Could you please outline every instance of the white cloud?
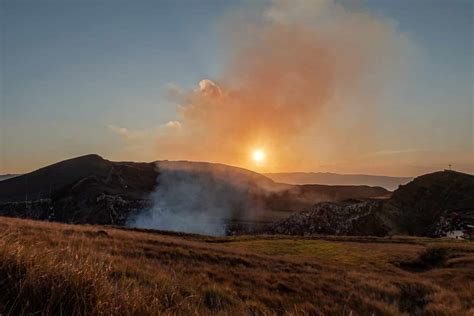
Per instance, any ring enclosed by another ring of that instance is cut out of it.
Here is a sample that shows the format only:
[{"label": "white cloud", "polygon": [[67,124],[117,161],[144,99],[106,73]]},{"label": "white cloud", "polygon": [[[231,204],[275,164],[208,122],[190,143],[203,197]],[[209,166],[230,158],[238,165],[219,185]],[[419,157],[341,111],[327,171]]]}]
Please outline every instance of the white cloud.
[{"label": "white cloud", "polygon": [[182,126],[180,122],[178,121],[170,121],[168,122],[163,125],[162,126],[168,129],[180,129]]},{"label": "white cloud", "polygon": [[214,82],[208,79],[204,79],[199,82],[199,89],[195,90],[200,92],[204,94],[205,95],[218,96],[222,94],[221,88]]},{"label": "white cloud", "polygon": [[161,136],[168,135],[178,132],[182,129],[182,125],[179,121],[173,120],[157,126],[153,127],[144,129],[132,129],[111,124],[107,125],[107,129],[111,132],[119,136],[123,140],[128,142],[132,142],[136,145],[139,144],[143,144],[143,146],[147,146],[156,139]]},{"label": "white cloud", "polygon": [[111,132],[116,134],[124,138],[126,138],[130,137],[130,133],[128,129],[123,127],[120,127],[115,125],[109,124],[108,126],[107,124],[107,129]]}]

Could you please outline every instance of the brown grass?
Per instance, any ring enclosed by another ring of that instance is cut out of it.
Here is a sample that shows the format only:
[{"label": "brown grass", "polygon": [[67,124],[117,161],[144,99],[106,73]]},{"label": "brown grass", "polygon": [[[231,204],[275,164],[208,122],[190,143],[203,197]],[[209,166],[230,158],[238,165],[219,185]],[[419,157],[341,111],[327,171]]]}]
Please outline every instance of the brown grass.
[{"label": "brown grass", "polygon": [[186,235],[178,235],[95,226],[76,226],[0,217],[0,314],[12,315],[38,313],[46,315],[154,315],[158,314],[263,315],[283,314],[296,315],[472,315],[474,311],[474,244],[467,242],[398,237],[388,238],[331,237],[315,239],[267,236],[251,236],[220,238]]}]

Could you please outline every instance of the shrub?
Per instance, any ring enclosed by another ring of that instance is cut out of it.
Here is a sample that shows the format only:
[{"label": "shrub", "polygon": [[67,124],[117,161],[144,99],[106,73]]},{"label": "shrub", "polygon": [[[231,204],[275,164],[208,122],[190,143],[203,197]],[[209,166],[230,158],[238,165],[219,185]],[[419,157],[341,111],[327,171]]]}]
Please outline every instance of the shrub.
[{"label": "shrub", "polygon": [[447,249],[443,248],[433,247],[428,248],[418,255],[418,257],[414,260],[406,262],[400,262],[399,265],[403,268],[410,270],[419,271],[423,271],[438,267],[444,266],[448,258],[448,253]]},{"label": "shrub", "polygon": [[419,257],[419,262],[423,264],[427,267],[438,267],[442,266],[446,263],[448,255],[448,251],[444,248],[439,248],[433,247],[425,250]]}]

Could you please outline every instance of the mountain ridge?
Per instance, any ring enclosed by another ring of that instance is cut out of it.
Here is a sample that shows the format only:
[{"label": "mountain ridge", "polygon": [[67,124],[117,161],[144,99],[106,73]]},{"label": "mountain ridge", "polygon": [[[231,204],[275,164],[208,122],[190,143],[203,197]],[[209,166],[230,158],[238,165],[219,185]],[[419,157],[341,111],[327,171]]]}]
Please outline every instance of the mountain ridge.
[{"label": "mountain ridge", "polygon": [[474,176],[456,171],[445,170],[424,175],[417,177],[406,185],[402,185],[386,200],[349,203],[318,203],[311,210],[293,214],[289,217],[273,224],[261,232],[269,234],[308,235],[332,234],[337,235],[370,235],[381,236],[397,234],[436,237],[443,236],[452,231],[460,231],[466,227],[474,224]]},{"label": "mountain ridge", "polygon": [[[214,163],[181,161],[176,162],[162,161],[145,163],[109,161],[95,154],[90,154],[66,160],[47,166],[26,174],[0,182],[0,210],[3,215],[60,221],[70,223],[111,224],[125,225],[131,215],[151,208],[164,199],[172,210],[174,205],[191,209],[190,217],[199,214],[209,215],[210,210],[214,209],[217,214],[211,212],[210,215],[224,217],[226,221],[243,220],[274,220],[295,211],[307,209],[316,202],[350,199],[365,199],[391,193],[380,187],[356,186],[300,186],[276,183],[272,180],[258,173],[246,169]],[[218,212],[223,208],[227,209],[224,215]],[[160,191],[160,197],[156,196],[157,187]],[[168,200],[171,195],[177,195],[173,200]]]},{"label": "mountain ridge", "polygon": [[414,177],[398,177],[378,175],[352,174],[342,174],[326,172],[282,172],[280,173],[265,173],[263,174],[275,181],[290,184],[316,184],[339,185],[361,185],[380,186],[389,190],[393,190],[397,189],[399,185],[405,184],[414,179]]}]

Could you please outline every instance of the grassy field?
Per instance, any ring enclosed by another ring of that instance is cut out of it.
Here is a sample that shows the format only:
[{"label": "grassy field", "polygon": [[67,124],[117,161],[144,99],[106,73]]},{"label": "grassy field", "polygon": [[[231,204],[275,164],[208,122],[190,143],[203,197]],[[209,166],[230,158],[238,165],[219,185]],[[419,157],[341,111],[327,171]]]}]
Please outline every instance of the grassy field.
[{"label": "grassy field", "polygon": [[77,226],[0,217],[0,315],[12,314],[115,315],[199,314],[222,315],[269,315],[280,314],[305,315],[474,315],[474,243],[462,241],[400,237],[385,238],[327,237],[312,239],[271,236],[211,237],[95,226]]}]

